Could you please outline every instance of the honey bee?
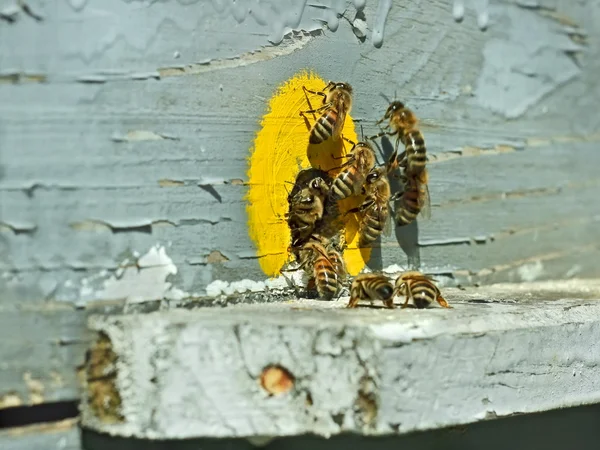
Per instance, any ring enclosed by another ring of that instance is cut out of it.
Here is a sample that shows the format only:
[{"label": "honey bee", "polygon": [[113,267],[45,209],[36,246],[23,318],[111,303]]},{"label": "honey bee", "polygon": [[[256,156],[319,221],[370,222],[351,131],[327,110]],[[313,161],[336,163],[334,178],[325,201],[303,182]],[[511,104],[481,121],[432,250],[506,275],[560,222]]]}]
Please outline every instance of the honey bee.
[{"label": "honey bee", "polygon": [[323,178],[316,177],[309,181],[307,185],[295,191],[293,190],[288,197],[289,207],[289,211],[286,215],[288,224],[292,234],[292,246],[297,246],[309,238],[313,233],[317,224],[323,217],[325,199],[329,191],[329,186]]},{"label": "honey bee", "polygon": [[418,117],[400,101],[396,101],[390,102],[388,98],[389,105],[384,116],[384,117],[377,122],[378,125],[387,120],[389,121],[382,132],[369,139],[375,139],[384,135],[393,136],[397,136],[396,145],[396,150],[400,141],[406,146],[404,151],[398,155],[399,162],[399,166],[405,169],[406,173],[411,176],[420,173],[425,167],[427,160],[427,155],[424,137],[418,127]]},{"label": "honey bee", "polygon": [[336,246],[332,240],[324,247],[326,248],[329,261],[333,264],[336,273],[338,277],[340,283],[344,281],[346,277],[347,272],[344,260],[342,254],[343,250],[345,246],[345,240],[344,235],[340,236],[338,245]]},{"label": "honey bee", "polygon": [[312,277],[315,283],[319,297],[330,301],[338,291],[338,274],[336,264],[330,260],[329,256],[333,252],[328,252],[324,245],[315,240],[311,240],[303,245],[300,251],[300,266],[296,270],[310,266],[312,270]]},{"label": "honey bee", "polygon": [[[303,87],[310,109],[299,113],[307,121],[306,114],[322,113],[310,129],[309,144],[319,144],[332,137],[334,141],[340,138],[346,116],[351,111],[352,105],[352,88],[350,84],[343,82],[334,82],[330,81],[322,91],[315,91],[309,90]],[[307,93],[318,95],[323,97],[323,102],[320,107],[313,109],[308,98]]]},{"label": "honey bee", "polygon": [[376,157],[371,145],[366,142],[351,143],[353,144],[352,150],[347,156],[347,160],[341,167],[345,169],[339,173],[333,181],[330,191],[331,199],[340,200],[360,193],[367,177],[376,164]]},{"label": "honey bee", "polygon": [[367,175],[361,192],[366,196],[362,204],[358,207],[349,210],[348,213],[361,212],[363,215],[359,228],[359,247],[364,247],[369,245],[377,239],[382,233],[387,235],[390,231],[389,220],[390,216],[389,211],[389,202],[392,198],[390,185],[388,175],[397,165],[396,151],[394,152],[386,164],[372,169]]},{"label": "honey bee", "polygon": [[394,294],[394,288],[387,277],[381,274],[368,273],[366,274],[360,274],[355,277],[351,285],[350,294],[350,299],[346,307],[349,308],[355,308],[360,300],[382,300],[386,308],[394,308],[393,300]]},{"label": "honey bee", "polygon": [[404,295],[406,299],[402,307],[405,308],[411,298],[416,308],[427,308],[435,299],[443,308],[452,308],[442,295],[438,287],[434,284],[434,280],[430,277],[417,271],[410,271],[399,275],[395,283],[395,295]]},{"label": "honey bee", "polygon": [[398,199],[398,203],[396,208],[395,217],[397,226],[404,226],[414,221],[419,214],[425,219],[429,219],[431,216],[430,198],[428,186],[428,173],[425,167],[419,174],[412,176],[403,176],[404,191],[400,194],[395,196],[394,200]]}]

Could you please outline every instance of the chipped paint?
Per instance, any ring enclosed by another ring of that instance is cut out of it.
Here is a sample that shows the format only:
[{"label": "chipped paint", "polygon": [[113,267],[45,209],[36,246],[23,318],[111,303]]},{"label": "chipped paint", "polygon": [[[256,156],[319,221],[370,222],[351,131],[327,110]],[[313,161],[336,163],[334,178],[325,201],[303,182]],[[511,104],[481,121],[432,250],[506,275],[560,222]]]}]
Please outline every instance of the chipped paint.
[{"label": "chipped paint", "polygon": [[[285,217],[288,210],[287,197],[290,183],[294,183],[297,174],[300,170],[311,167],[329,170],[333,176],[338,172],[339,162],[333,158],[348,152],[341,140],[329,140],[318,146],[308,144],[309,135],[306,124],[299,114],[301,110],[308,108],[302,85],[312,90],[321,90],[327,83],[313,73],[300,72],[280,87],[270,101],[269,112],[264,116],[251,153],[248,175],[250,188],[246,198],[247,203],[249,234],[256,245],[260,265],[264,273],[271,277],[278,275],[281,269],[289,259],[290,233]],[[344,216],[344,212],[358,205],[356,199],[351,198],[340,202],[340,210],[346,226],[346,240],[349,244],[344,254],[349,273],[354,275],[360,272],[370,257],[370,249],[357,249],[358,237],[358,222],[355,215]],[[343,130],[343,135],[356,143],[357,139],[352,118],[348,113]]]},{"label": "chipped paint", "polygon": [[[567,83],[580,74],[581,70],[573,61],[569,53],[581,51],[582,47],[574,42],[568,35],[558,30],[554,22],[532,11],[517,7],[505,8],[495,5],[489,8],[503,18],[504,38],[492,38],[486,41],[483,51],[484,63],[481,70],[474,93],[479,104],[507,118],[514,119],[526,113],[528,109],[550,93]],[[536,29],[536,39],[531,39],[531,29]]]},{"label": "chipped paint", "polygon": [[[81,301],[116,300],[124,299],[127,303],[136,303],[167,298],[177,300],[186,297],[185,293],[172,285],[167,279],[169,276],[176,275],[178,271],[176,266],[166,252],[165,247],[158,244],[151,248],[148,252],[137,259],[136,264],[132,265],[127,261],[113,274],[106,278],[106,272],[102,272],[95,277],[83,279],[80,294]],[[104,278],[99,289],[94,288],[98,283],[98,278]]]},{"label": "chipped paint", "polygon": [[523,265],[517,269],[517,272],[522,281],[530,282],[534,281],[542,276],[544,272],[544,268],[543,264],[541,260],[537,260],[530,263]]},{"label": "chipped paint", "polygon": [[20,397],[15,393],[8,393],[1,396],[0,397],[0,409],[9,408],[14,407],[21,406],[23,403]]},{"label": "chipped paint", "polygon": [[130,130],[125,135],[115,134],[110,138],[115,142],[125,142],[148,141],[152,141],[168,139],[173,140],[177,140],[178,138],[167,134],[161,133],[156,133],[152,131],[144,130]]},{"label": "chipped paint", "polygon": [[43,383],[39,380],[34,378],[29,371],[23,374],[23,379],[29,391],[29,402],[31,405],[40,404],[44,402],[44,392],[45,388]]},{"label": "chipped paint", "polygon": [[374,46],[378,48],[382,46],[383,42],[385,23],[390,10],[392,6],[392,0],[379,0],[375,17],[372,34],[372,41]]}]

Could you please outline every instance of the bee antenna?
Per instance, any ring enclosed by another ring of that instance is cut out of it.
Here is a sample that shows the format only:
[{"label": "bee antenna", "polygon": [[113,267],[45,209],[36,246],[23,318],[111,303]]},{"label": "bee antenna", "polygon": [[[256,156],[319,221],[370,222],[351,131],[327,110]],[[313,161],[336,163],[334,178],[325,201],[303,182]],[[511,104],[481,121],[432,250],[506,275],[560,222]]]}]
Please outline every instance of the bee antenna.
[{"label": "bee antenna", "polygon": [[365,139],[364,131],[362,123],[360,126],[361,128],[362,140],[364,143]]},{"label": "bee antenna", "polygon": [[397,100],[397,90],[395,90],[394,95],[394,100]]},{"label": "bee antenna", "polygon": [[388,104],[392,103],[389,98],[390,97],[387,97],[384,93],[380,92],[379,94]]}]

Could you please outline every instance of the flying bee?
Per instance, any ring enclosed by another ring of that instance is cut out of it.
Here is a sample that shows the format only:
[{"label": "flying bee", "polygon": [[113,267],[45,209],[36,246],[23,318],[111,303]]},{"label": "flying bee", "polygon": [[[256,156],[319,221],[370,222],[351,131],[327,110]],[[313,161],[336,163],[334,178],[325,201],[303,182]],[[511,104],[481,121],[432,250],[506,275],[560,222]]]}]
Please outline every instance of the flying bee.
[{"label": "flying bee", "polygon": [[293,270],[299,270],[309,266],[312,271],[312,275],[320,298],[330,300],[334,297],[338,290],[338,274],[336,266],[329,258],[330,252],[328,252],[325,246],[317,240],[311,240],[304,244],[299,251],[300,260],[300,264],[298,268]]},{"label": "flying bee", "polygon": [[396,136],[396,151],[400,142],[405,145],[405,150],[398,155],[399,163],[400,167],[404,168],[408,176],[416,175],[421,172],[425,167],[427,160],[427,155],[424,137],[418,127],[419,121],[415,114],[400,101],[395,101],[391,102],[384,96],[389,105],[385,113],[384,117],[376,123],[379,125],[388,119],[388,124],[384,127],[383,131],[368,139],[375,139],[385,135],[392,136]]},{"label": "flying bee", "polygon": [[323,216],[325,199],[329,191],[329,187],[326,181],[320,177],[316,177],[309,181],[307,185],[294,192],[294,189],[288,197],[289,206],[289,210],[286,215],[288,224],[292,234],[292,246],[296,246],[310,237],[314,231],[317,223]]},{"label": "flying bee", "polygon": [[427,308],[435,299],[443,308],[452,308],[442,295],[439,289],[434,283],[435,280],[428,276],[417,271],[410,271],[399,275],[395,283],[395,295],[404,295],[406,299],[402,307],[405,308],[411,298],[416,308]]},{"label": "flying bee", "polygon": [[355,308],[360,300],[381,300],[387,308],[394,308],[393,300],[394,294],[394,288],[387,277],[381,274],[368,273],[366,274],[360,274],[355,277],[351,285],[349,302],[346,307],[349,308]]},{"label": "flying bee", "polygon": [[348,213],[361,212],[363,216],[359,226],[359,247],[364,247],[369,245],[377,239],[382,233],[388,235],[391,229],[389,222],[389,202],[392,198],[390,185],[388,175],[393,169],[397,167],[397,153],[393,152],[388,162],[384,165],[372,169],[366,177],[361,193],[366,196],[362,204],[358,207],[349,210]]},{"label": "flying bee", "polygon": [[[310,109],[305,111],[301,111],[300,114],[307,121],[306,114],[322,113],[310,129],[309,144],[319,144],[332,137],[334,141],[340,138],[346,116],[351,111],[352,105],[352,88],[350,84],[343,82],[334,82],[330,81],[322,91],[316,91],[308,90],[304,85],[303,87]],[[313,109],[308,98],[307,93],[322,96],[324,101],[320,107]]]},{"label": "flying bee", "polygon": [[428,173],[425,167],[420,173],[414,176],[405,176],[402,178],[404,186],[404,191],[393,198],[394,200],[398,199],[398,203],[396,208],[395,217],[397,226],[404,226],[414,221],[419,214],[425,219],[429,219],[431,216],[430,198],[428,186]]},{"label": "flying bee", "polygon": [[341,167],[345,169],[339,173],[333,181],[329,194],[332,199],[341,200],[360,193],[367,177],[376,164],[376,157],[372,146],[366,142],[351,143],[354,146],[347,156],[347,160]]}]

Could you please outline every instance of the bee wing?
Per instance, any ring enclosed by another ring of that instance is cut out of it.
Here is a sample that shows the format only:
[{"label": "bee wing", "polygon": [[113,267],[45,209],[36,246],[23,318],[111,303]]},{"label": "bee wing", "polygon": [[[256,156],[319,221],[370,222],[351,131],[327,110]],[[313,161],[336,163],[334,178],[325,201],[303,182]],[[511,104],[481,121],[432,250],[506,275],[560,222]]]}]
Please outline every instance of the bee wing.
[{"label": "bee wing", "polygon": [[429,189],[427,184],[424,184],[419,187],[420,191],[420,203],[421,211],[420,211],[422,219],[427,220],[431,218],[431,209]]},{"label": "bee wing", "polygon": [[389,237],[393,228],[392,225],[392,219],[390,209],[388,205],[387,205],[383,208],[382,209],[381,214],[384,214],[384,210],[385,212],[386,217],[384,219],[384,227],[382,233],[384,236]]},{"label": "bee wing", "polygon": [[333,131],[333,136],[341,136],[342,129],[345,122],[346,113],[347,113],[345,104],[340,99],[335,106],[337,111],[338,115]]}]

